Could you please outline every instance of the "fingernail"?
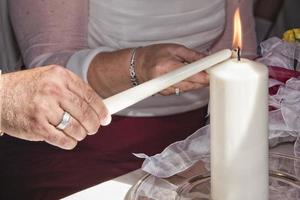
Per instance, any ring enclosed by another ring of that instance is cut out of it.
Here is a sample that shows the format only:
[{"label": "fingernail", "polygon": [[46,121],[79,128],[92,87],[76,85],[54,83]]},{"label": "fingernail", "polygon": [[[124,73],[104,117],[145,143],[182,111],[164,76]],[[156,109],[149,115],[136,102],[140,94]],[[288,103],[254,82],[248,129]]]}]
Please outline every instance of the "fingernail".
[{"label": "fingernail", "polygon": [[88,133],[88,135],[94,135],[98,132],[93,132],[95,133]]},{"label": "fingernail", "polygon": [[112,116],[108,114],[108,116],[107,114],[105,118],[101,120],[101,124],[102,126],[106,126],[110,124],[112,119],[111,117]]}]

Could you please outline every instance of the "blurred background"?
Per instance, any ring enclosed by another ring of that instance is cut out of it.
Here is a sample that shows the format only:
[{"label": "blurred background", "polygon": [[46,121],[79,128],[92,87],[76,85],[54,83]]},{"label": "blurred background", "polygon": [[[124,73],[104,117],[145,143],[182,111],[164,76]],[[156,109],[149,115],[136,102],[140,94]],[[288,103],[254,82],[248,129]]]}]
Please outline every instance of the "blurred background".
[{"label": "blurred background", "polygon": [[277,36],[277,37],[281,38],[284,32],[289,29],[296,28],[300,28],[300,0],[255,0],[254,9],[254,13],[256,20],[256,26],[257,38],[259,43],[264,40],[273,36]]}]

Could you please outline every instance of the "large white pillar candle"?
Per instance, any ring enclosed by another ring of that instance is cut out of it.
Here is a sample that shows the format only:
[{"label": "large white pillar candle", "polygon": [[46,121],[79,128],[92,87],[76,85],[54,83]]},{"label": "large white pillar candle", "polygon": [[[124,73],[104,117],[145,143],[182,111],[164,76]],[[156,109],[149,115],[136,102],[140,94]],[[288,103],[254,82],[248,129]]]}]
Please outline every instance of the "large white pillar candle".
[{"label": "large white pillar candle", "polygon": [[268,200],[268,71],[266,66],[246,59],[239,61],[235,58],[232,58],[223,62],[208,70],[210,77],[210,105],[211,139],[211,194],[212,200]]},{"label": "large white pillar candle", "polygon": [[205,70],[212,66],[213,66],[221,62],[230,58],[232,54],[231,50],[225,49],[217,52],[202,59],[177,69],[161,76],[151,80],[112,96],[104,100],[104,103],[109,110],[110,114],[114,114],[136,103],[169,87],[200,72]]}]

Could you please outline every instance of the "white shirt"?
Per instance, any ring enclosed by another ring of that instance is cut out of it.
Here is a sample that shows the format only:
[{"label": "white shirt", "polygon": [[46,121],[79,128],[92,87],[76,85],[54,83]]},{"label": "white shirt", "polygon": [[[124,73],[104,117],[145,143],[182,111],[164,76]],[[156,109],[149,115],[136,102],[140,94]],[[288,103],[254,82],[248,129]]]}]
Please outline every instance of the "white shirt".
[{"label": "white shirt", "polygon": [[[144,46],[156,43],[178,43],[197,50],[202,51],[207,50],[223,31],[225,24],[225,0],[164,0],[163,2],[159,0],[116,0],[106,1],[90,0],[89,12],[88,39],[89,47],[94,50],[86,50],[75,53],[68,62],[67,66],[81,75],[83,79],[87,80],[86,76],[88,67],[91,61],[97,53],[104,51],[110,51],[125,48]],[[184,93],[179,96],[164,96],[156,95],[148,98],[118,113],[119,115],[134,116],[160,116],[180,113],[193,110],[202,107],[208,103],[208,88],[198,90]]]}]

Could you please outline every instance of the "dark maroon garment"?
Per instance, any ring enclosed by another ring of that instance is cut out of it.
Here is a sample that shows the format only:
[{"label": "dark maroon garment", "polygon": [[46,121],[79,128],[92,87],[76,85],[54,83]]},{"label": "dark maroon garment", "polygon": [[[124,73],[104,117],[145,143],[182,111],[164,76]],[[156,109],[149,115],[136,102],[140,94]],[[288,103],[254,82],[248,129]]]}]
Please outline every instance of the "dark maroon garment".
[{"label": "dark maroon garment", "polygon": [[111,125],[105,127],[101,127],[99,132],[93,136],[89,136],[77,146],[74,150],[70,151],[62,150],[43,142],[30,142],[17,139],[6,136],[0,137],[0,199],[28,199],[32,200],[37,199],[58,199],[107,180],[111,179],[136,169],[140,167],[143,161],[134,157],[131,153],[145,153],[152,155],[160,152],[170,144],[176,141],[184,139],[205,124],[206,107],[198,110],[176,115],[160,117],[124,117],[114,116]]}]

